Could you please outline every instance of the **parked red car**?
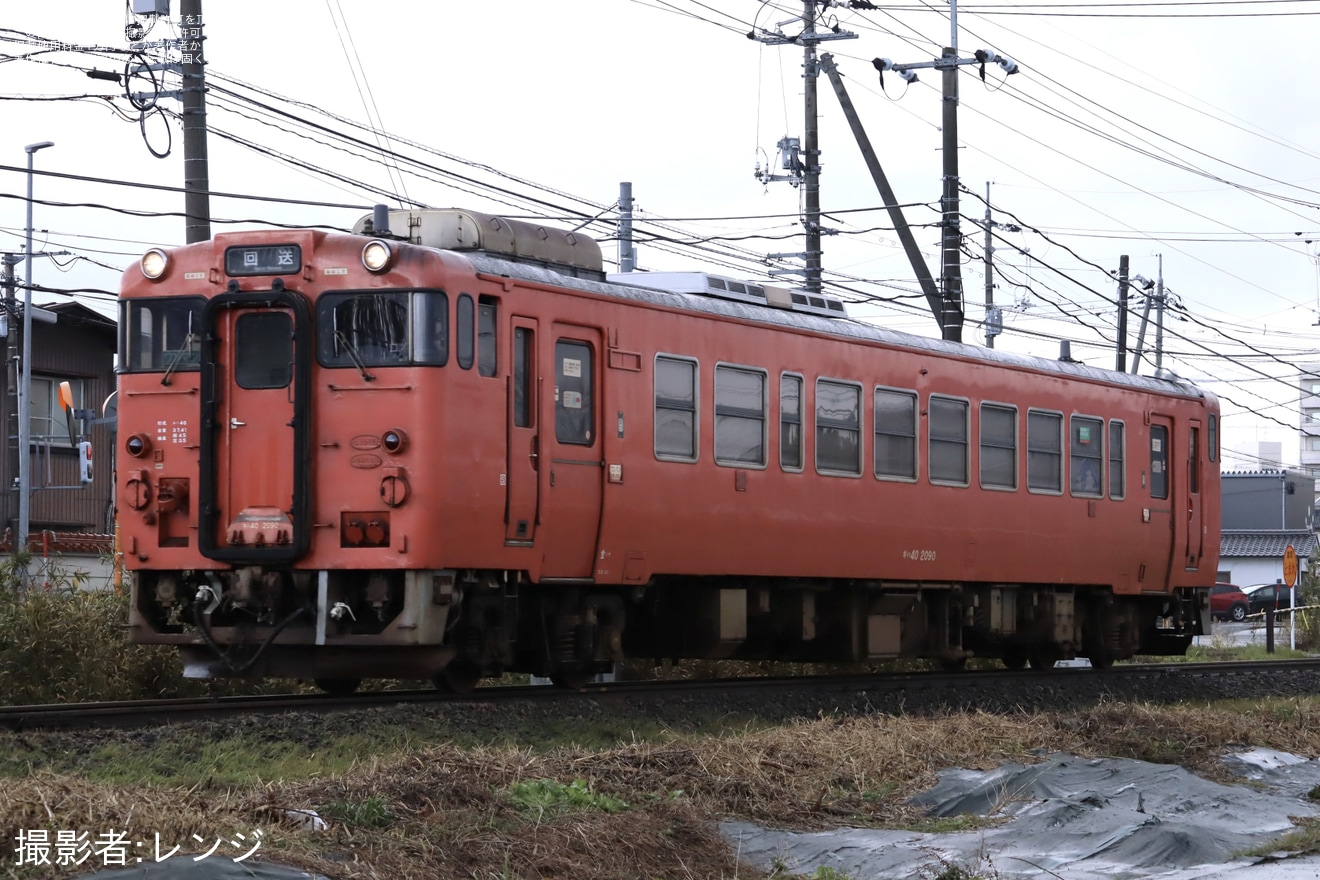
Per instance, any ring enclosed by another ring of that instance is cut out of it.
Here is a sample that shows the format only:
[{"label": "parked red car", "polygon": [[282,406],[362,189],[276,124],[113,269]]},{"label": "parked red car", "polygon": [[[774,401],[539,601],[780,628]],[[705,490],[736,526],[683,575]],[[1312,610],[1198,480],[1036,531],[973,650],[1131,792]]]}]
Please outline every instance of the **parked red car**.
[{"label": "parked red car", "polygon": [[1242,621],[1247,616],[1249,607],[1249,600],[1247,596],[1237,585],[1218,583],[1210,590],[1210,600],[1212,616],[1217,619],[1223,620]]}]

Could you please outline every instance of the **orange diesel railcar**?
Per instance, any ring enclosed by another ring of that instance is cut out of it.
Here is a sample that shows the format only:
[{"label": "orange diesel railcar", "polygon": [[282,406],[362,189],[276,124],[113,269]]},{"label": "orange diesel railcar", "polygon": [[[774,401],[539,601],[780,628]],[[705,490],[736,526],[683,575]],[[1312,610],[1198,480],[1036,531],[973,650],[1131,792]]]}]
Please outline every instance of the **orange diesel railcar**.
[{"label": "orange diesel railcar", "polygon": [[1172,378],[1147,378],[891,332],[848,319],[837,301],[696,273],[602,274],[598,245],[578,235],[466,212],[394,211],[350,234],[286,230],[233,233],[171,251],[151,250],[123,281],[117,490],[126,563],[133,575],[132,640],[179,646],[190,674],[295,676],[345,691],[367,676],[427,677],[458,690],[499,671],[533,671],[572,685],[625,656],[757,658],[842,661],[924,656],[954,667],[970,656],[997,657],[1011,667],[1083,655],[1099,666],[1136,653],[1177,654],[1209,626],[1206,590],[1215,580],[1219,539],[1218,408],[1213,395]]}]

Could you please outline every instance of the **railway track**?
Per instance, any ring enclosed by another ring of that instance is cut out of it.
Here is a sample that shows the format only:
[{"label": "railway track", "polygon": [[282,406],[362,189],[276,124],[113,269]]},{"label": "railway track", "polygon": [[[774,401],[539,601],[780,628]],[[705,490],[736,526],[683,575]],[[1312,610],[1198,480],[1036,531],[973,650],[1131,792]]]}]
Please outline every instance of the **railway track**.
[{"label": "railway track", "polygon": [[676,697],[755,715],[763,709],[802,707],[800,714],[922,711],[943,708],[979,708],[989,710],[1061,709],[1070,704],[1107,698],[1159,702],[1240,697],[1320,694],[1320,661],[1309,660],[1121,665],[1104,671],[1080,668],[1033,671],[988,670],[699,680],[640,681],[592,684],[575,693],[551,687],[518,686],[481,688],[462,697],[433,690],[368,691],[345,697],[320,694],[297,694],[0,707],[0,727],[12,730],[114,728],[138,728],[241,716],[297,712],[313,714],[400,706],[467,707],[513,702],[570,705],[583,700],[655,704],[657,709]]}]

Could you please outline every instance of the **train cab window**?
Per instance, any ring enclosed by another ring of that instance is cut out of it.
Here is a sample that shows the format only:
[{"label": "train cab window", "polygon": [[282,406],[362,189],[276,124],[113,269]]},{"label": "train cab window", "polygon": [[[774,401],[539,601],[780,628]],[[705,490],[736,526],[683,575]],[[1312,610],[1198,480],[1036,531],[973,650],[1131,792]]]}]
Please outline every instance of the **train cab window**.
[{"label": "train cab window", "polygon": [[207,301],[202,297],[174,297],[145,300],[125,300],[120,303],[119,342],[120,369],[126,372],[176,371],[197,371],[200,365],[201,315]]},{"label": "train cab window", "polygon": [[1207,448],[1208,460],[1212,462],[1216,461],[1218,456],[1218,445],[1219,441],[1218,432],[1218,420],[1216,414],[1210,414],[1208,418]]},{"label": "train cab window", "polygon": [[717,364],[715,368],[714,412],[715,422],[715,459],[717,464],[741,466],[762,467],[766,466],[766,371]]},{"label": "train cab window", "polygon": [[1075,416],[1070,418],[1070,491],[1074,496],[1103,497],[1102,473],[1105,459],[1104,452],[1103,419]]},{"label": "train cab window", "polygon": [[474,307],[472,297],[467,294],[461,294],[458,298],[457,306],[455,342],[456,350],[456,360],[459,367],[466,370],[472,368],[474,357]]},{"label": "train cab window", "polygon": [[1150,431],[1150,494],[1153,499],[1165,499],[1169,498],[1167,465],[1168,459],[1168,431],[1166,426],[1158,425],[1152,425]]},{"label": "train cab window", "polygon": [[1201,491],[1200,482],[1200,464],[1199,457],[1200,431],[1198,427],[1192,426],[1189,431],[1188,466],[1188,481],[1190,492],[1197,495]]},{"label": "train cab window", "polygon": [[1124,423],[1120,421],[1109,421],[1109,477],[1108,486],[1110,499],[1120,500],[1125,497],[1126,476],[1125,472],[1126,440]]},{"label": "train cab window", "polygon": [[802,400],[803,378],[799,375],[785,373],[781,375],[780,398],[780,461],[781,469],[793,472],[801,472],[803,468],[802,429]]},{"label": "train cab window", "polygon": [[594,445],[593,350],[587,342],[559,339],[555,345],[555,422],[556,438],[560,443],[588,446]]},{"label": "train cab window", "polygon": [[515,427],[532,427],[531,402],[533,398],[532,381],[532,365],[534,364],[533,329],[525,327],[516,327],[513,336],[513,375],[512,379],[513,391],[513,418]]},{"label": "train cab window", "polygon": [[1015,490],[1017,486],[1017,428],[1018,412],[1016,407],[982,402],[980,410],[980,484],[982,488]]},{"label": "train cab window", "polygon": [[372,291],[366,292],[326,294],[317,301],[316,312],[318,362],[325,367],[375,367],[420,364],[443,366],[448,360],[448,299],[442,291]]},{"label": "train cab window", "polygon": [[293,325],[291,316],[284,312],[258,312],[239,315],[235,324],[234,339],[234,381],[243,389],[275,389],[287,387],[292,379],[293,359]]},{"label": "train cab window", "polygon": [[861,408],[861,385],[832,380],[819,379],[816,386],[816,468],[819,473],[835,475],[861,476],[860,412]]},{"label": "train cab window", "polygon": [[914,392],[877,388],[874,394],[874,413],[875,429],[874,466],[875,476],[880,479],[915,480],[917,476],[916,426],[917,422],[917,396]]},{"label": "train cab window", "polygon": [[654,385],[654,443],[655,455],[659,460],[695,461],[697,457],[697,388],[698,366],[694,359],[657,355],[655,362]]},{"label": "train cab window", "polygon": [[1029,410],[1027,429],[1027,490],[1034,493],[1062,493],[1062,413]]},{"label": "train cab window", "polygon": [[964,486],[969,485],[969,404],[967,400],[931,395],[929,402],[928,472],[930,481],[937,484]]},{"label": "train cab window", "polygon": [[487,377],[496,376],[496,302],[492,297],[481,296],[478,303],[477,342],[477,363],[479,376]]}]

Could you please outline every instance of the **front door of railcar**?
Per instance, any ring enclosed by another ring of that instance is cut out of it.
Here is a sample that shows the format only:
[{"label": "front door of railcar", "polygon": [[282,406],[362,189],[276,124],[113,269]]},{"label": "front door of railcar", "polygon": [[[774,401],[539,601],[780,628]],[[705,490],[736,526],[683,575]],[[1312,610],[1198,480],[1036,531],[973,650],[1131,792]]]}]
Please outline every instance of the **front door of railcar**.
[{"label": "front door of railcar", "polygon": [[289,562],[307,550],[309,530],[308,429],[309,324],[306,300],[292,291],[279,290],[259,293],[228,293],[211,301],[204,316],[208,336],[203,340],[203,422],[199,542],[203,552],[212,558],[248,564]]},{"label": "front door of railcar", "polygon": [[602,509],[603,481],[603,441],[600,435],[601,407],[601,333],[595,329],[554,323],[549,343],[540,346],[541,381],[538,471],[540,490],[540,520],[535,541],[542,554],[542,578],[590,578],[594,570],[594,560]]},{"label": "front door of railcar", "polygon": [[1202,519],[1201,482],[1203,476],[1200,420],[1190,420],[1188,430],[1187,471],[1184,490],[1187,521],[1186,550],[1185,570],[1190,571],[1197,571],[1203,551],[1204,531]]},{"label": "front door of railcar", "polygon": [[510,345],[512,363],[509,374],[506,485],[506,544],[512,546],[534,546],[538,513],[539,423],[538,397],[540,386],[537,367],[537,324],[535,319],[513,316]]},{"label": "front door of railcar", "polygon": [[1172,419],[1164,416],[1151,415],[1149,429],[1149,470],[1147,478],[1147,498],[1144,517],[1149,530],[1147,534],[1148,562],[1143,560],[1143,568],[1150,567],[1142,583],[1142,589],[1166,591],[1173,571],[1173,560],[1180,552],[1178,529],[1178,518],[1174,514],[1180,476],[1177,472],[1184,462],[1174,451],[1174,427]]}]

